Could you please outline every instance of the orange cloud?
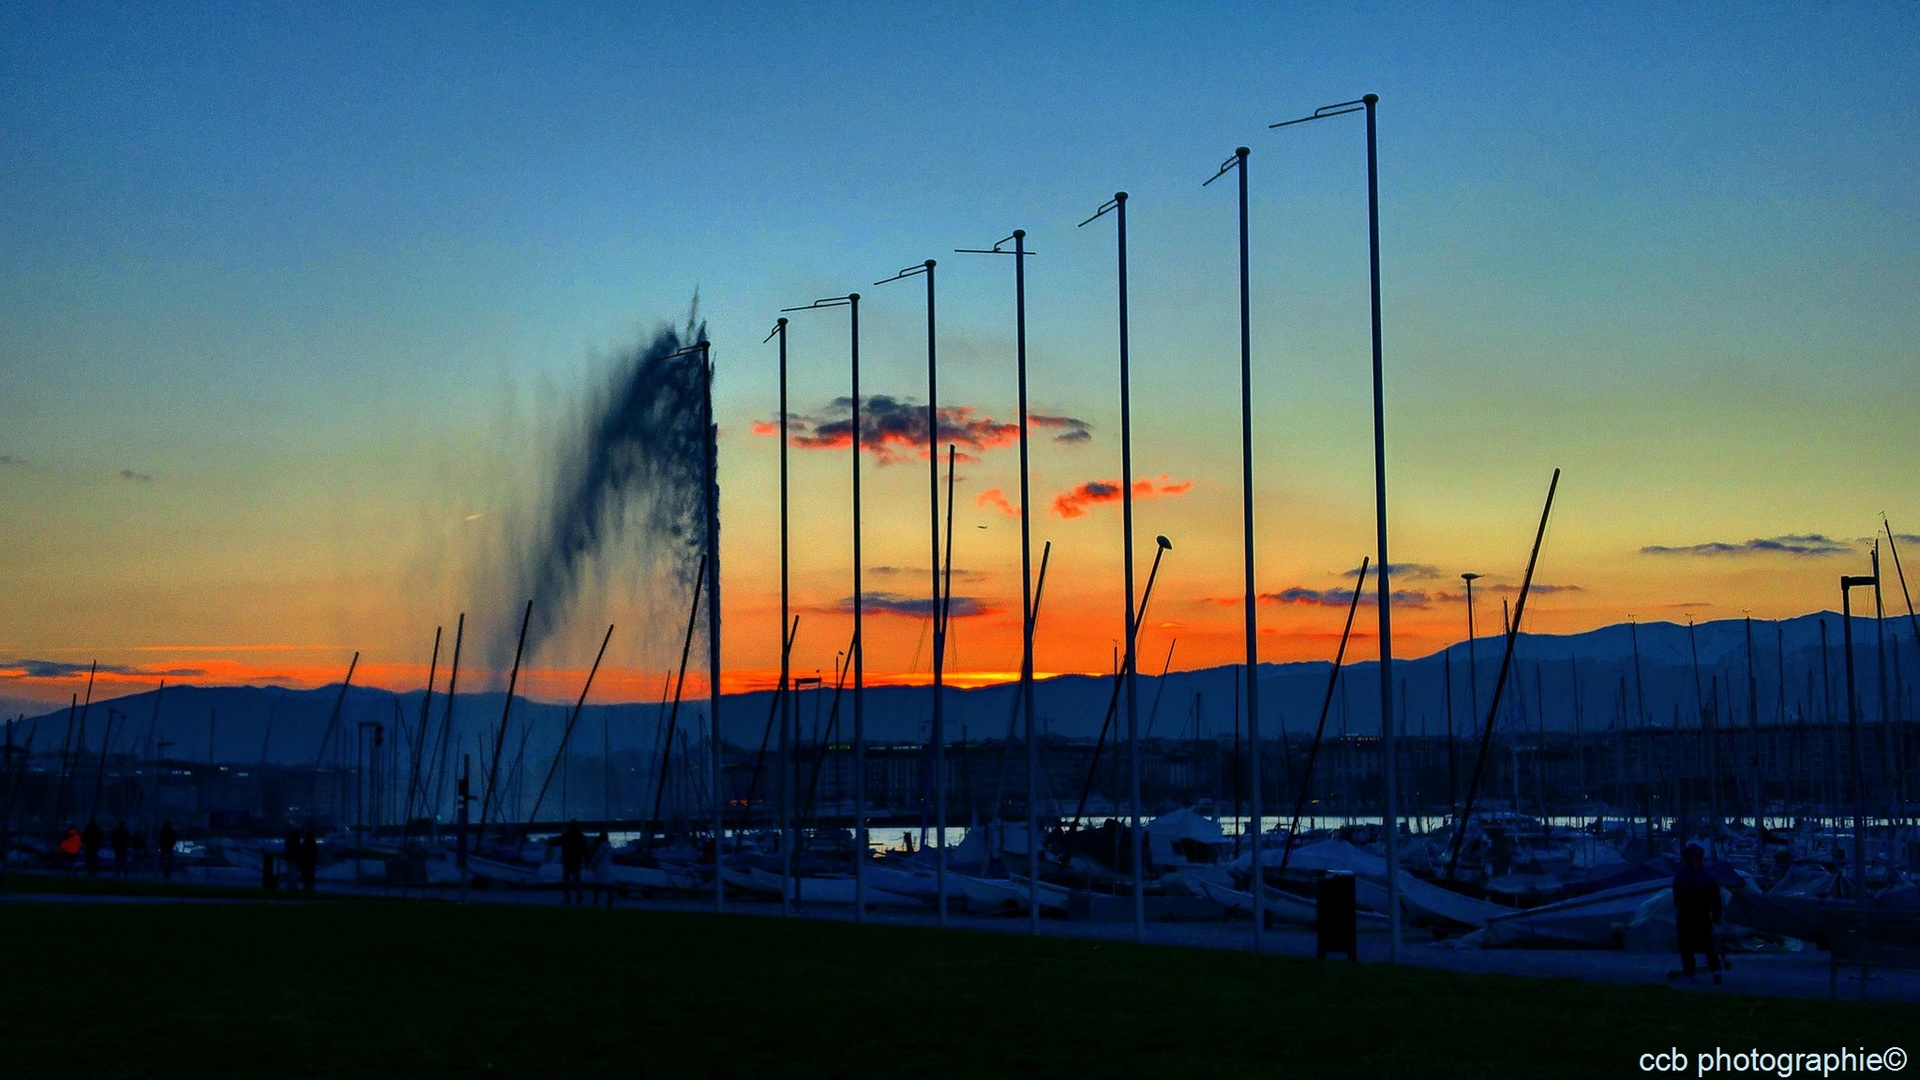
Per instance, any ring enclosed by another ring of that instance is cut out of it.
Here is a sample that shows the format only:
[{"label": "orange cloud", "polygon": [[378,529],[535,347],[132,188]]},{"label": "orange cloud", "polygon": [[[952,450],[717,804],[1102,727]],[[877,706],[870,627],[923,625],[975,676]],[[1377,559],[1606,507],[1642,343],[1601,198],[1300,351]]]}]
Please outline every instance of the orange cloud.
[{"label": "orange cloud", "polygon": [[983,492],[975,499],[976,505],[982,508],[996,510],[1007,516],[1018,517],[1021,513],[1020,509],[1012,505],[1003,491],[998,488],[993,488]]},{"label": "orange cloud", "polygon": [[[1052,510],[1056,516],[1068,519],[1085,516],[1088,507],[1103,503],[1120,501],[1123,487],[1118,480],[1095,480],[1083,483],[1055,497]],[[1169,482],[1169,478],[1163,474],[1155,480],[1140,479],[1133,482],[1133,497],[1142,499],[1160,496],[1177,496],[1188,493],[1193,481]]]}]

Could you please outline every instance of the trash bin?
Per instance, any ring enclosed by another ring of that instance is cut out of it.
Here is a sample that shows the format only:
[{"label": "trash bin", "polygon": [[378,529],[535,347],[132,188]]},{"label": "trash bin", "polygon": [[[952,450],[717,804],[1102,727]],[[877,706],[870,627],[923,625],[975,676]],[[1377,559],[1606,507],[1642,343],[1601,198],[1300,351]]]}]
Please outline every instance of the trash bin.
[{"label": "trash bin", "polygon": [[1345,952],[1351,960],[1357,960],[1357,922],[1355,877],[1349,871],[1326,871],[1318,878],[1316,894],[1316,956],[1323,959],[1330,953]]}]

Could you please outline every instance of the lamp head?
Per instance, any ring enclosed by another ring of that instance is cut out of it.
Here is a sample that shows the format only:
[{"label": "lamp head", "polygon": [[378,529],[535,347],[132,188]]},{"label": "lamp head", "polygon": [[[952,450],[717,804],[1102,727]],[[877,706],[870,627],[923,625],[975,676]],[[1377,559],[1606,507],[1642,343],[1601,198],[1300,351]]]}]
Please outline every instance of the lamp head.
[{"label": "lamp head", "polygon": [[1161,550],[1171,550],[1172,545],[1169,539],[1164,535],[1160,535],[1156,537],[1156,543]]}]

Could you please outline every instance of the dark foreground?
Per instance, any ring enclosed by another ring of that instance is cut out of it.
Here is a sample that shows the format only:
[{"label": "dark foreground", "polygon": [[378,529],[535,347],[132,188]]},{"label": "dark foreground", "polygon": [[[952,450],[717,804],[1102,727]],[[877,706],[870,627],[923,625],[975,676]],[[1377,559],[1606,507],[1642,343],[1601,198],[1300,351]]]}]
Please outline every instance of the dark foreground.
[{"label": "dark foreground", "polygon": [[1305,960],[1208,950],[674,912],[430,903],[315,901],[283,903],[11,904],[0,910],[0,1073],[9,1076],[439,1076],[566,1077],[659,1075],[1068,1077],[1329,1075],[1357,1069],[1386,1076],[1641,1075],[1640,1055],[1665,1050],[1882,1051],[1920,1031],[1920,1006],[1769,999]]}]

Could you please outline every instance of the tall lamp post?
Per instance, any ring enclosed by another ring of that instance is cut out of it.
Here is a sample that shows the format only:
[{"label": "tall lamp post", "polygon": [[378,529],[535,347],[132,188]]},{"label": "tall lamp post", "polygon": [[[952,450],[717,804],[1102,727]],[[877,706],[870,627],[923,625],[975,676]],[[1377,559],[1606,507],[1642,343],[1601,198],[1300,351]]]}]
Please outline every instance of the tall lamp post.
[{"label": "tall lamp post", "polygon": [[853,669],[854,762],[855,922],[865,922],[864,897],[867,855],[865,785],[865,753],[863,664],[862,521],[860,452],[862,447],[859,344],[859,293],[835,297],[824,298],[803,306],[782,310],[788,312],[847,306],[850,316],[851,425],[852,463],[852,611],[854,626],[849,662]]},{"label": "tall lamp post", "polygon": [[1248,167],[1249,148],[1241,145],[1202,186],[1208,186],[1231,170],[1237,172],[1238,190],[1242,453],[1243,479],[1243,565],[1245,658],[1245,694],[1250,767],[1253,779],[1251,804],[1252,826],[1251,868],[1253,883],[1253,949],[1260,951],[1264,931],[1262,846],[1263,816],[1261,749],[1259,723],[1256,591],[1255,587],[1254,504],[1252,441]]},{"label": "tall lamp post", "polygon": [[1389,963],[1397,963],[1401,930],[1397,855],[1396,744],[1393,720],[1393,697],[1388,536],[1386,469],[1385,465],[1377,167],[1376,108],[1379,96],[1369,93],[1362,98],[1323,107],[1308,116],[1271,125],[1275,129],[1364,110],[1366,128],[1371,307],[1372,371],[1377,542],[1378,628],[1379,637],[1385,796],[1383,820],[1388,868]]},{"label": "tall lamp post", "polygon": [[932,636],[933,640],[931,734],[933,742],[933,769],[935,786],[936,902],[938,925],[948,926],[946,825],[947,821],[947,790],[945,769],[943,691],[947,609],[942,600],[942,558],[940,545],[939,442],[939,412],[938,408],[935,261],[929,258],[921,264],[904,268],[891,278],[875,282],[876,286],[916,276],[924,276],[926,287],[928,388],[927,421],[927,453],[929,464],[931,599]]},{"label": "tall lamp post", "polygon": [[793,837],[791,827],[792,748],[791,737],[790,678],[791,640],[787,628],[790,617],[790,574],[788,461],[789,423],[787,365],[788,342],[787,337],[788,319],[781,316],[763,344],[778,337],[780,522],[780,581],[781,585],[780,620],[782,639],[780,680],[777,692],[779,703],[780,806],[779,821],[782,879],[781,914],[792,915]]},{"label": "tall lamp post", "polygon": [[[1038,880],[1037,869],[1039,847],[1038,794],[1039,757],[1034,710],[1034,589],[1030,530],[1029,447],[1027,385],[1025,282],[1024,259],[1034,253],[1024,249],[1025,230],[1017,229],[988,249],[955,249],[957,253],[1002,254],[1014,257],[1020,482],[1020,513],[1023,602],[1023,646],[1019,691],[1024,718],[1027,761],[1027,826],[1029,880]],[[1037,935],[1041,929],[1038,890],[1029,890],[1028,915],[1030,932]],[[1012,252],[1002,249],[1010,241],[1014,246]]]},{"label": "tall lamp post", "polygon": [[1133,870],[1133,917],[1135,942],[1145,941],[1144,880],[1144,846],[1141,834],[1140,793],[1141,750],[1139,743],[1135,654],[1138,630],[1134,598],[1133,509],[1130,439],[1130,401],[1127,244],[1126,215],[1127,192],[1118,192],[1078,226],[1083,227],[1112,211],[1116,216],[1117,254],[1119,370],[1121,421],[1123,544],[1126,643],[1124,672],[1130,775],[1129,796],[1130,848]]},{"label": "tall lamp post", "polygon": [[714,417],[713,386],[714,367],[711,359],[709,342],[697,342],[703,379],[702,416],[705,439],[705,527],[708,618],[709,711],[712,743],[710,764],[713,795],[716,850],[714,902],[716,912],[724,911],[724,889],[719,870],[724,838],[726,800],[723,796],[723,751],[720,680],[722,670],[720,564],[718,489],[717,430]]}]

